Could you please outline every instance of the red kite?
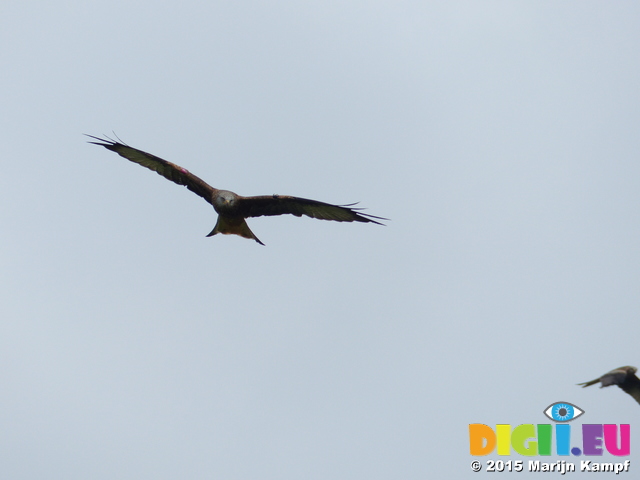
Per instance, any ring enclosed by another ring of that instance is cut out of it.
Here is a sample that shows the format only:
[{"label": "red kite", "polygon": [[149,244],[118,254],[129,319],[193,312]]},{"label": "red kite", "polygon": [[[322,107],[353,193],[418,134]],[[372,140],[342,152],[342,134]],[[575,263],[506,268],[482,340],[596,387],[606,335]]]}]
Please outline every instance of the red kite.
[{"label": "red kite", "polygon": [[598,378],[591,381],[578,384],[583,386],[583,388],[601,382],[601,388],[613,385],[616,385],[640,403],[640,379],[635,374],[638,368],[631,366],[624,366],[613,370],[605,374]]},{"label": "red kite", "polygon": [[99,142],[89,142],[106,148],[133,162],[152,170],[175,183],[184,186],[210,203],[219,215],[215,227],[207,236],[219,234],[235,234],[245,238],[253,239],[260,244],[264,245],[249,228],[245,220],[249,217],[269,216],[291,214],[299,217],[303,215],[313,218],[343,222],[355,222],[383,224],[373,219],[383,220],[387,219],[359,212],[357,208],[349,208],[356,204],[334,205],[309,199],[280,195],[272,195],[244,197],[229,191],[214,188],[184,168],[153,155],[113,140],[87,135]]}]

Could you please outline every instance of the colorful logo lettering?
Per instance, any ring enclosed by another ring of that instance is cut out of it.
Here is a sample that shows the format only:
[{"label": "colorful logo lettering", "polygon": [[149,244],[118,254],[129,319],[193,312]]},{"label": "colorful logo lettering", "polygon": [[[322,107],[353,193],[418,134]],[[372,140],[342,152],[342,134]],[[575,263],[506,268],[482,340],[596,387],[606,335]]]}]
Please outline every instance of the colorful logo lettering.
[{"label": "colorful logo lettering", "polygon": [[[552,454],[553,426],[549,424],[522,424],[513,428],[508,424],[496,425],[495,430],[484,424],[469,424],[470,454],[476,456],[483,456],[491,454],[497,448],[497,454],[503,456],[511,455],[511,449],[522,456],[534,456],[538,455],[547,456]],[[555,454],[562,456],[572,455],[577,456],[583,455],[596,456],[602,455],[604,451],[616,456],[625,456],[630,455],[630,424],[582,424],[582,446],[570,448],[571,426],[567,424],[555,424]]]},{"label": "colorful logo lettering", "polygon": [[478,423],[469,425],[470,454],[474,456],[485,456],[495,452],[502,457],[512,455],[512,450],[523,456],[549,456],[553,453],[560,456],[602,456],[604,452],[617,456],[630,456],[630,424],[581,424],[582,439],[574,441],[576,445],[572,446],[572,427],[567,423],[583,415],[584,411],[575,405],[568,402],[557,402],[548,406],[543,412],[547,417],[556,422],[555,427],[551,424],[523,424],[513,427],[509,424],[499,424],[492,428],[487,425]]}]

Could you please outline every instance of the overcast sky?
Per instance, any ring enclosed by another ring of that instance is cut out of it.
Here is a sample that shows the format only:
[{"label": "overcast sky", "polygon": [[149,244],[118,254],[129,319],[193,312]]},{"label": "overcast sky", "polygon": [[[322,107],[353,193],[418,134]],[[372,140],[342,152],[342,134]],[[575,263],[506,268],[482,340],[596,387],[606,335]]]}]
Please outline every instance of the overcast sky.
[{"label": "overcast sky", "polygon": [[[638,313],[640,309],[640,28],[640,8],[636,2],[555,1],[481,2],[376,1],[70,2],[5,2],[0,8],[0,132],[3,174],[0,180],[0,479],[388,479],[471,478],[468,432],[469,423],[550,423],[541,412],[554,401],[570,401],[585,411],[584,423],[629,423],[637,439],[639,405],[618,389],[581,389],[575,385],[622,365],[640,365]],[[371,214],[389,218],[387,225],[335,223],[289,216],[249,219],[249,226],[266,246],[235,236],[205,237],[217,220],[212,207],[191,192],[86,141],[82,134],[112,135],[187,168],[214,186],[246,195],[289,194],[339,204],[358,202]],[[640,458],[634,441],[631,459]]]}]

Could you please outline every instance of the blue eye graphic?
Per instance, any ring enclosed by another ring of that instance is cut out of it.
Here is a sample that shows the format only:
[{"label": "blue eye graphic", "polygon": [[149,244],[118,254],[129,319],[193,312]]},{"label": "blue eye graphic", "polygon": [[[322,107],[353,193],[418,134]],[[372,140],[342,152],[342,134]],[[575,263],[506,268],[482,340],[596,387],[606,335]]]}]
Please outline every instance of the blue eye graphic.
[{"label": "blue eye graphic", "polygon": [[584,411],[580,409],[576,406],[570,403],[566,402],[557,402],[552,404],[544,410],[544,414],[549,418],[554,421],[559,422],[568,422],[573,420],[584,414]]}]

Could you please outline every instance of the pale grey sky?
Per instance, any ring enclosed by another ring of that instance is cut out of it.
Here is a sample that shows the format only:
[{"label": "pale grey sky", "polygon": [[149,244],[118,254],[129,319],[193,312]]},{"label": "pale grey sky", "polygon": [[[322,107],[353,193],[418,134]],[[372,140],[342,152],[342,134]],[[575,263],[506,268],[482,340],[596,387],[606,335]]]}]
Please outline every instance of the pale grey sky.
[{"label": "pale grey sky", "polygon": [[[631,423],[637,429],[638,404],[618,389],[581,389],[575,385],[622,365],[640,365],[637,343],[640,281],[640,107],[640,7],[634,2],[288,2],[7,2],[0,8],[1,126],[4,174],[0,180],[0,316],[0,479],[378,479],[471,478],[468,423],[548,423],[541,411],[554,401],[570,401],[584,410],[584,423]],[[283,217],[250,219],[250,226],[267,247],[233,236],[204,237],[215,224],[216,212],[196,195],[87,141],[82,135],[114,132],[131,145],[184,166],[213,185],[245,195],[290,194],[333,203],[360,202],[367,212],[392,219],[386,227]]]}]

